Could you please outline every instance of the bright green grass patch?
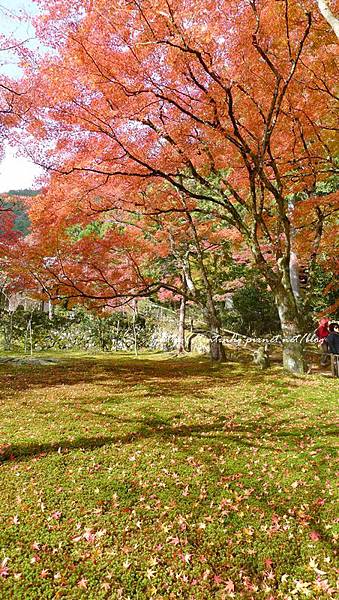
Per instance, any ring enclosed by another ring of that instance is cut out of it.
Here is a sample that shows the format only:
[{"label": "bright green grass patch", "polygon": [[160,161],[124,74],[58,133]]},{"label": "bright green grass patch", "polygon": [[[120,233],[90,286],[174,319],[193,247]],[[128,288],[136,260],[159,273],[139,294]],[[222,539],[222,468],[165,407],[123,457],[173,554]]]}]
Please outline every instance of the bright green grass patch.
[{"label": "bright green grass patch", "polygon": [[334,485],[336,381],[322,377],[290,377],[277,368],[264,372],[234,364],[215,367],[203,358],[174,359],[165,355],[145,355],[136,359],[127,354],[86,356],[59,354],[60,363],[48,366],[20,366],[0,365],[0,599],[30,600],[45,599],[179,599],[202,600],[236,598],[254,599],[335,598],[336,493]]}]

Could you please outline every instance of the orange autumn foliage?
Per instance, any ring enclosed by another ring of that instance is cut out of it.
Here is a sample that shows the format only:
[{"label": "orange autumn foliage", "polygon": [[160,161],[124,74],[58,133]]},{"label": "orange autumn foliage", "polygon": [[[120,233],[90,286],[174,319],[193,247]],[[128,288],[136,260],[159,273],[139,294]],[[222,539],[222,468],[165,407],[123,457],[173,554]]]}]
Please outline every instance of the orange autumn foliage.
[{"label": "orange autumn foliage", "polygon": [[[292,246],[307,258],[320,252],[319,222],[322,234],[338,203],[337,197],[317,199],[317,186],[335,173],[335,154],[337,150],[335,81],[337,48],[335,35],[312,0],[299,1],[245,0],[142,0],[138,1],[78,0],[73,2],[37,0],[44,12],[35,21],[37,34],[49,50],[28,67],[21,85],[30,90],[21,101],[27,109],[22,136],[31,155],[51,172],[47,193],[35,201],[30,212],[43,250],[45,228],[56,230],[65,255],[72,254],[85,271],[92,249],[105,269],[108,243],[124,244],[125,238],[101,240],[99,245],[88,239],[88,250],[67,240],[66,229],[78,223],[85,225],[101,215],[127,220],[126,215],[137,214],[144,232],[151,228],[154,216],[189,213],[211,221],[221,230],[237,231],[274,293],[286,331],[299,331],[300,313],[292,293],[289,269]],[[138,262],[148,255],[147,242],[141,241]],[[299,201],[293,205],[290,198],[298,193]],[[74,275],[67,273],[70,287]],[[131,292],[136,283],[131,277]]]}]

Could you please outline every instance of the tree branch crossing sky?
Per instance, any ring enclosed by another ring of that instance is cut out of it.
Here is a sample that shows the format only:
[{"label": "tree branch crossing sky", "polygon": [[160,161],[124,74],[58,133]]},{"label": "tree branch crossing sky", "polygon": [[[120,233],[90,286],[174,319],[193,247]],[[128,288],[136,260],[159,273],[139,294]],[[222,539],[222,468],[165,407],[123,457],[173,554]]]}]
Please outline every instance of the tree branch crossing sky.
[{"label": "tree branch crossing sky", "polygon": [[[17,150],[6,145],[5,155],[4,159],[0,162],[0,193],[6,192],[12,189],[21,189],[35,187],[34,181],[38,176],[42,174],[42,170],[39,166],[34,165],[32,161],[22,156],[16,156]],[[26,13],[31,14],[37,13],[37,5],[30,0],[0,0],[0,34],[8,36],[13,36],[17,39],[24,40],[31,39],[31,44],[34,44],[34,32],[25,24],[20,23],[15,17]],[[20,71],[13,59],[4,52],[0,53],[0,65],[1,73],[12,77],[16,77],[20,75]]]}]

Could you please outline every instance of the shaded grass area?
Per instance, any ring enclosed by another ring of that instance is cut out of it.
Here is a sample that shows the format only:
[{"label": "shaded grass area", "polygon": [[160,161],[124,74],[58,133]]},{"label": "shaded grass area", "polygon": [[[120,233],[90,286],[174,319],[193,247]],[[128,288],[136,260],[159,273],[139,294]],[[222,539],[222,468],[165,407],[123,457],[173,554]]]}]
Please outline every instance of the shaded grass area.
[{"label": "shaded grass area", "polygon": [[336,381],[317,376],[292,378],[276,367],[265,372],[234,364],[213,367],[202,357],[174,359],[167,355],[144,355],[137,359],[127,354],[87,356],[59,354],[60,363],[48,366],[0,366],[0,598],[45,599],[60,598],[184,599],[239,598],[252,599],[335,598],[335,548],[338,537],[334,478],[336,453],[335,423],[338,388]]}]

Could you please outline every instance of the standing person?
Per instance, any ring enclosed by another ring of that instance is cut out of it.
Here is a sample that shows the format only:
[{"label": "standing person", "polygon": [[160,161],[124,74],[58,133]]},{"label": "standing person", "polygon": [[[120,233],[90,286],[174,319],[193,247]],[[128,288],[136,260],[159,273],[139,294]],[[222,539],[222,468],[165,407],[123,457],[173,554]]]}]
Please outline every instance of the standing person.
[{"label": "standing person", "polygon": [[319,341],[319,345],[322,351],[321,358],[321,366],[326,366],[330,360],[328,351],[327,338],[329,334],[329,318],[322,318],[319,323],[319,325],[315,332],[316,335]]},{"label": "standing person", "polygon": [[335,322],[329,325],[329,334],[327,338],[327,342],[329,351],[332,355],[337,355],[333,357],[333,364],[332,362],[333,375],[337,377],[339,376],[339,324]]}]

